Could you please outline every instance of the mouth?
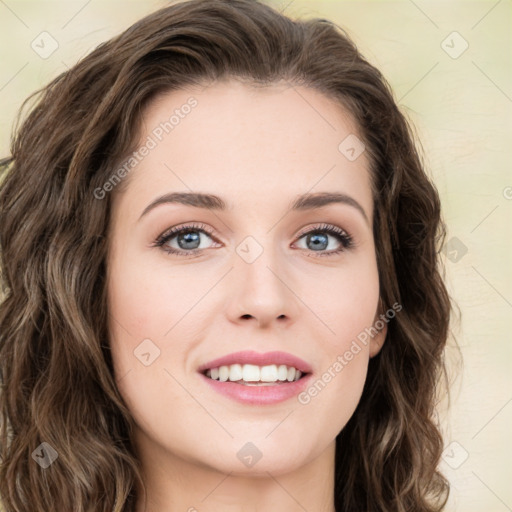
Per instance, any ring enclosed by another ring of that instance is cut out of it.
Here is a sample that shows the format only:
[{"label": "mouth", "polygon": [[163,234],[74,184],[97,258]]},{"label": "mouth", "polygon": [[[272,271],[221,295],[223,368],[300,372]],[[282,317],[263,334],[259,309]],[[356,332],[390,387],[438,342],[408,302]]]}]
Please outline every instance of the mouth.
[{"label": "mouth", "polygon": [[276,386],[297,381],[306,377],[309,373],[303,372],[295,367],[282,364],[273,364],[261,366],[250,364],[242,364],[236,363],[229,365],[223,365],[216,367],[206,369],[201,372],[204,376],[212,380],[222,382],[229,382],[245,386]]},{"label": "mouth", "polygon": [[229,354],[203,364],[197,370],[205,384],[209,385],[210,389],[228,398],[247,405],[263,406],[282,403],[295,397],[306,388],[312,379],[313,370],[310,364],[301,358],[287,352],[275,351],[265,353],[249,350]]}]

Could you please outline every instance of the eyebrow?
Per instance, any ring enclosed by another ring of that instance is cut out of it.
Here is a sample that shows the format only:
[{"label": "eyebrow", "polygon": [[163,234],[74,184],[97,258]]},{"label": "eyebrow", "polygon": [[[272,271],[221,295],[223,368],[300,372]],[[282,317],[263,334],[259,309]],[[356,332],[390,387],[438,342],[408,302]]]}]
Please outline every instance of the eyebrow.
[{"label": "eyebrow", "polygon": [[[185,205],[215,211],[223,211],[227,210],[227,203],[217,195],[191,192],[175,192],[165,194],[157,198],[146,207],[139,218],[139,220],[150,211],[159,205],[172,203]],[[293,211],[303,211],[321,208],[328,205],[338,203],[349,205],[359,211],[364,218],[367,224],[370,225],[369,219],[363,207],[355,199],[348,195],[341,193],[320,192],[316,193],[308,193],[300,195],[291,202],[289,209]]]}]

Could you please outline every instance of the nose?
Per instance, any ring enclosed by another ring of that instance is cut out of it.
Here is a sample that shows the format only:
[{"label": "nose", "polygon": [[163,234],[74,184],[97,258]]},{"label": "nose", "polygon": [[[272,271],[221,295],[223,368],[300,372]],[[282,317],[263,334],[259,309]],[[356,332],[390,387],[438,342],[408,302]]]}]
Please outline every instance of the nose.
[{"label": "nose", "polygon": [[276,323],[283,326],[292,325],[296,320],[299,313],[299,301],[293,280],[289,272],[283,270],[284,265],[277,261],[273,251],[267,249],[253,262],[249,263],[240,258],[235,262],[234,269],[230,273],[228,287],[227,313],[231,321],[235,323],[251,322],[261,328],[266,328]]}]

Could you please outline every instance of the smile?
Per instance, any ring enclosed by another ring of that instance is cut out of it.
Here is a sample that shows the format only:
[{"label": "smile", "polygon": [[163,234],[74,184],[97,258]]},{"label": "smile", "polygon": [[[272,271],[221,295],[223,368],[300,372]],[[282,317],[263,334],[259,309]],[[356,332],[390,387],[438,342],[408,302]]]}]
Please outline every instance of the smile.
[{"label": "smile", "polygon": [[281,364],[282,365],[271,364],[273,365],[260,366],[249,364],[237,364],[225,365],[219,367],[206,370],[205,375],[211,379],[223,382],[229,381],[244,385],[273,385],[285,382],[291,382],[299,380],[302,376],[302,372],[294,367]]}]

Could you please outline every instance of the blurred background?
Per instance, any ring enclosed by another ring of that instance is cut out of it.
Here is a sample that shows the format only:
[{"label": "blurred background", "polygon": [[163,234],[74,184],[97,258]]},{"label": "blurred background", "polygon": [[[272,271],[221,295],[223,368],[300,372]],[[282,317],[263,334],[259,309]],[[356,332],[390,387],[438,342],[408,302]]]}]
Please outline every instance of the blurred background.
[{"label": "blurred background", "polygon": [[[508,0],[468,1],[399,0],[361,1],[266,0],[270,4],[291,17],[319,17],[331,19],[348,32],[367,59],[381,70],[393,89],[397,103],[415,127],[425,165],[439,190],[448,232],[442,254],[448,288],[462,315],[454,317],[447,357],[453,378],[450,409],[446,397],[440,396],[439,415],[446,442],[441,469],[453,485],[446,512],[512,512],[512,444],[510,440],[512,421],[512,338],[508,326],[512,319],[512,2]],[[0,157],[8,156],[10,136],[18,109],[25,98],[77,62],[99,44],[120,32],[143,16],[167,4],[162,1],[123,0],[0,0]],[[462,364],[455,347],[455,339],[462,350]]]}]

